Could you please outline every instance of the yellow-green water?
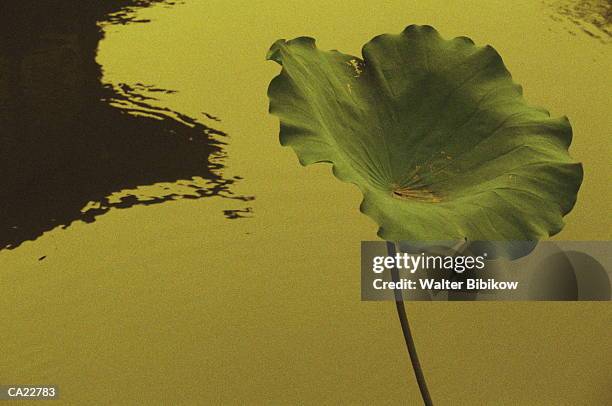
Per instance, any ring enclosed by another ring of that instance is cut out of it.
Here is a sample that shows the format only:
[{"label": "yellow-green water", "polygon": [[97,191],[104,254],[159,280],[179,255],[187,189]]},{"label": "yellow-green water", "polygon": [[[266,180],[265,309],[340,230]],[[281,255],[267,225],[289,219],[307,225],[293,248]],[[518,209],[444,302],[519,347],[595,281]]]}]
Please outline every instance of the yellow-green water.
[{"label": "yellow-green water", "polygon": [[[278,121],[267,113],[266,86],[280,68],[263,57],[274,40],[305,35],[316,37],[320,47],[358,54],[362,44],[381,32],[398,32],[411,23],[434,25],[446,38],[466,34],[478,44],[492,44],[499,52],[530,103],[547,107],[553,115],[568,115],[575,131],[571,154],[584,163],[585,178],[576,207],[567,217],[567,227],[555,238],[575,240],[610,239],[610,139],[612,94],[610,86],[611,44],[586,34],[565,20],[557,21],[553,7],[536,1],[387,1],[381,2],[205,1],[191,0],[171,8],[156,6],[138,12],[151,23],[107,27],[97,55],[107,83],[144,83],[179,91],[175,94],[163,94],[157,104],[196,117],[204,110],[222,119],[210,124],[230,134],[225,173],[245,177],[233,187],[236,193],[257,196],[251,203],[217,198],[178,201],[111,211],[90,224],[76,223],[67,229],[56,229],[14,250],[0,251],[0,337],[2,345],[0,376],[5,383],[57,383],[65,404],[298,404],[418,404],[419,396],[405,352],[394,306],[390,303],[364,303],[359,300],[359,241],[375,239],[376,225],[357,210],[361,197],[356,187],[338,182],[325,164],[302,168],[291,150],[278,146]],[[556,405],[612,403],[612,309],[609,303],[409,303],[407,307],[425,373],[435,404]],[[250,218],[227,220],[220,213],[227,208],[255,210]]]}]

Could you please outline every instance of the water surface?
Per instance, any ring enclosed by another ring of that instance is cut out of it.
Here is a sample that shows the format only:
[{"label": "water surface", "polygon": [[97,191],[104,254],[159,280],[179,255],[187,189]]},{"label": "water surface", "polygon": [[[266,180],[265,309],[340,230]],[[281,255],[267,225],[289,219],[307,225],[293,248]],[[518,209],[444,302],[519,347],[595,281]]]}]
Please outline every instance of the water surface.
[{"label": "water surface", "polygon": [[[528,1],[389,1],[373,6],[371,2],[207,1],[188,0],[176,5],[159,4],[137,9],[131,18],[142,23],[103,24],[95,59],[99,77],[87,87],[109,92],[103,110],[113,106],[111,141],[97,141],[94,151],[110,142],[108,160],[144,150],[150,139],[161,140],[169,130],[179,133],[177,146],[158,141],[133,164],[122,164],[106,179],[99,154],[90,152],[72,161],[85,180],[104,186],[69,200],[77,210],[120,192],[161,183],[173,189],[195,174],[238,196],[256,196],[252,201],[222,198],[176,199],[155,205],[134,204],[125,211],[111,206],[92,223],[73,221],[67,229],[56,228],[12,250],[0,251],[3,295],[0,335],[4,347],[0,376],[11,382],[54,382],[62,387],[62,396],[79,404],[96,403],[102,398],[113,404],[148,403],[268,403],[282,399],[283,403],[333,404],[418,403],[418,391],[408,365],[393,305],[359,302],[359,241],[375,239],[376,225],[358,211],[360,192],[334,178],[325,164],[302,168],[291,151],[278,146],[278,121],[267,114],[266,88],[279,66],[264,60],[267,49],[277,39],[308,35],[317,38],[320,47],[358,54],[363,43],[382,32],[400,32],[407,24],[432,24],[446,37],[468,35],[478,44],[491,44],[498,50],[530,103],[547,107],[553,115],[568,115],[575,131],[571,154],[584,163],[585,178],[577,204],[558,239],[610,239],[609,148],[611,95],[609,77],[612,55],[604,32],[589,19],[580,20],[597,39],[564,17],[553,3]],[[605,404],[610,402],[612,313],[606,303],[434,303],[407,306],[432,395],[438,404]],[[188,170],[160,169],[173,148],[178,148]],[[221,171],[211,171],[205,162],[222,149]],[[145,110],[157,117],[130,114],[131,109]],[[134,125],[134,145],[124,131]],[[197,131],[200,141],[194,145],[186,140]],[[74,150],[76,135],[63,140]],[[156,189],[143,195],[166,196]],[[138,168],[150,175],[139,179]],[[87,134],[101,131],[88,125]],[[35,234],[52,228],[45,224]],[[56,115],[70,110],[62,106]]]}]

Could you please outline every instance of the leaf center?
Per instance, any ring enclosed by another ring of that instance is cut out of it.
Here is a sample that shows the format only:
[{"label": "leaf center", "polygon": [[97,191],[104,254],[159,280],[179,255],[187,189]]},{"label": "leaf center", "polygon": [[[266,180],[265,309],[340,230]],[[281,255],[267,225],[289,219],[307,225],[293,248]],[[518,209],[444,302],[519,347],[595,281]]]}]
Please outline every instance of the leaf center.
[{"label": "leaf center", "polygon": [[401,187],[396,185],[392,190],[392,197],[403,200],[413,200],[417,201],[424,202],[436,203],[441,201],[440,197],[436,195],[431,191],[427,189],[421,188],[416,189],[412,189],[408,187]]}]

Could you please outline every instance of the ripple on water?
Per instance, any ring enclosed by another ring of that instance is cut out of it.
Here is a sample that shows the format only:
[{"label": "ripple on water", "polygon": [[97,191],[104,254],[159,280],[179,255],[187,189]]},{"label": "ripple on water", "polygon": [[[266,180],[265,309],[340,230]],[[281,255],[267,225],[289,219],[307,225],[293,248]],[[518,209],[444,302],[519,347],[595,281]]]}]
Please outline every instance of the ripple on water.
[{"label": "ripple on water", "polygon": [[604,43],[608,43],[612,42],[612,3],[608,0],[548,0],[543,3],[550,8],[554,13],[550,15],[553,20],[567,24],[566,28],[570,34],[576,35],[575,29],[577,28],[583,33]]}]

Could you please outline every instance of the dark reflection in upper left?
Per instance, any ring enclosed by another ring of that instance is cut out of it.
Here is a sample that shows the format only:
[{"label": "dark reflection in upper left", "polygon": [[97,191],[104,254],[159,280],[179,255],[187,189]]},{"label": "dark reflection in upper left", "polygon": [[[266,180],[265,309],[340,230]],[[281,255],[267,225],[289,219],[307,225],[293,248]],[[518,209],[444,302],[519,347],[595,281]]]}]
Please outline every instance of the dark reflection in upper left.
[{"label": "dark reflection in upper left", "polygon": [[[224,134],[193,118],[166,108],[153,107],[150,102],[156,93],[168,91],[143,84],[112,86],[101,84],[101,68],[95,61],[98,44],[103,35],[99,22],[122,23],[139,22],[131,12],[134,7],[146,7],[155,1],[109,1],[47,0],[39,2],[4,0],[0,14],[2,33],[0,41],[0,248],[13,248],[58,226],[67,226],[77,219],[89,222],[112,207],[130,207],[137,204],[153,204],[175,199],[217,196],[246,200],[253,198],[233,195],[230,186],[240,178],[223,178]],[[144,197],[133,191],[144,185],[159,185],[155,194]],[[182,188],[173,188],[172,183],[180,180]]]}]

